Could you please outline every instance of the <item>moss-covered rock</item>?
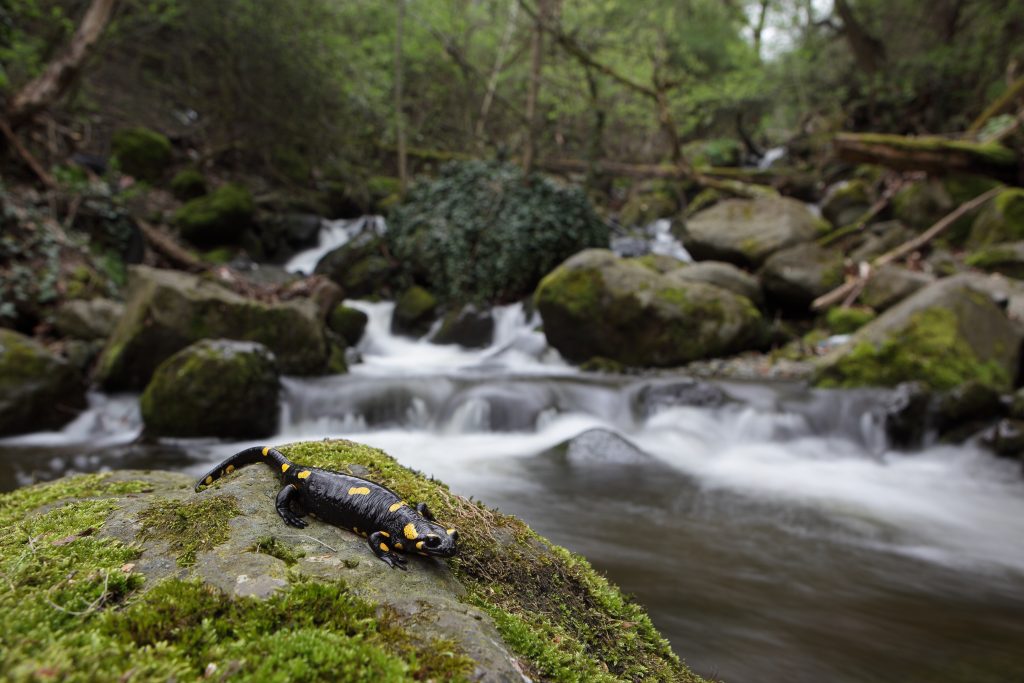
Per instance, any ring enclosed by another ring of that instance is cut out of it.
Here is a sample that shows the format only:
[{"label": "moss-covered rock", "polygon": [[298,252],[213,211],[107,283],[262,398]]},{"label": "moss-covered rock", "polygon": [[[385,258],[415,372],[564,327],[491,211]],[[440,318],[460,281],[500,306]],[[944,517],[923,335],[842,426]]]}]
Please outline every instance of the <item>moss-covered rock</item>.
[{"label": "moss-covered rock", "polygon": [[869,308],[836,307],[829,310],[826,315],[826,323],[831,331],[837,334],[850,334],[862,327],[876,317],[876,312]]},{"label": "moss-covered rock", "polygon": [[371,230],[360,234],[342,246],[326,254],[315,266],[315,274],[324,275],[342,287],[345,296],[352,298],[361,298],[384,296],[390,293],[389,285],[396,272],[396,268],[388,258],[384,239]]},{"label": "moss-covered rock", "polygon": [[30,338],[13,331],[0,328],[0,436],[42,430],[59,428],[72,419],[86,406],[85,385],[73,367]]},{"label": "moss-covered rock", "polygon": [[703,261],[690,264],[679,263],[678,267],[664,272],[672,279],[682,283],[689,282],[701,282],[717,286],[747,298],[757,305],[761,305],[764,300],[760,282],[757,277],[729,263],[714,261]]},{"label": "moss-covered rock", "polygon": [[683,245],[697,260],[721,260],[745,267],[759,267],[772,253],[797,244],[811,241],[827,228],[829,224],[815,216],[803,203],[787,198],[764,198],[752,200],[740,199],[725,200],[689,218],[681,230]]},{"label": "moss-covered rock", "polygon": [[776,252],[767,259],[759,274],[766,296],[770,302],[782,309],[796,313],[806,313],[812,301],[842,284],[844,277],[844,258],[841,252],[821,247],[814,243],[806,243]]},{"label": "moss-covered rock", "polygon": [[194,168],[186,168],[175,174],[170,183],[170,188],[174,197],[182,201],[188,201],[206,195],[208,190],[205,178],[199,170]]},{"label": "moss-covered rock", "polygon": [[975,249],[999,243],[1014,242],[1024,240],[1024,188],[1011,188],[1002,191],[991,200],[977,216],[972,225],[967,243],[968,247]]},{"label": "moss-covered rock", "polygon": [[158,366],[141,397],[141,411],[147,434],[154,436],[189,437],[209,436],[242,439],[271,436],[277,430],[279,407],[279,379],[273,354],[261,344],[223,340],[204,340],[189,346],[173,355]]},{"label": "moss-covered rock", "polygon": [[123,304],[109,299],[98,298],[90,300],[78,299],[66,301],[57,308],[54,318],[54,325],[61,335],[75,339],[88,340],[105,339],[112,333],[124,311]]},{"label": "moss-covered rock", "polygon": [[877,311],[884,311],[915,293],[921,289],[935,282],[936,278],[932,275],[895,265],[889,264],[875,271],[865,286],[860,298],[861,303]]},{"label": "moss-covered rock", "polygon": [[1024,241],[1007,243],[1000,243],[981,248],[967,256],[965,263],[969,266],[988,272],[999,273],[1017,279],[1024,279]]},{"label": "moss-covered rock", "polygon": [[115,132],[111,141],[111,151],[123,172],[145,181],[154,182],[162,177],[171,160],[172,147],[167,137],[155,131],[142,127],[133,127]]},{"label": "moss-covered rock", "polygon": [[323,372],[327,362],[328,348],[319,310],[311,300],[298,300],[272,305],[241,297],[213,282],[193,275],[139,266],[131,269],[126,310],[105,349],[97,371],[99,381],[107,388],[140,390],[145,387],[157,366],[168,357],[192,343],[208,337],[260,342],[275,354],[281,372],[291,374],[308,375]]},{"label": "moss-covered rock", "polygon": [[628,227],[645,227],[657,219],[671,216],[678,211],[679,207],[677,199],[665,190],[654,190],[647,192],[639,192],[632,195],[623,206],[619,213],[619,224]]},{"label": "moss-covered rock", "polygon": [[919,380],[936,389],[948,389],[971,380],[999,389],[1008,389],[1017,376],[1021,338],[1021,334],[989,295],[972,286],[969,278],[958,276],[936,282],[892,308],[857,332],[847,344],[823,358],[818,368],[816,384],[827,387],[894,386],[902,382]]},{"label": "moss-covered rock", "polygon": [[595,357],[602,357],[632,366],[673,366],[699,359],[727,355],[759,345],[763,339],[764,321],[749,299],[712,285],[696,282],[681,282],[652,271],[632,261],[619,258],[608,250],[585,250],[569,259],[542,280],[535,297],[548,342],[573,362],[583,362]]},{"label": "moss-covered rock", "polygon": [[314,519],[301,535],[283,524],[273,508],[279,484],[274,473],[258,465],[231,474],[197,495],[188,479],[180,474],[127,472],[74,477],[0,496],[0,523],[17,531],[0,539],[0,602],[8,627],[0,631],[0,667],[14,680],[31,679],[45,666],[48,677],[60,678],[206,681],[212,672],[229,672],[232,680],[383,681],[442,680],[521,681],[522,672],[536,680],[583,681],[643,680],[688,682],[701,680],[682,666],[641,608],[626,599],[583,560],[541,538],[521,522],[450,493],[444,485],[411,472],[380,451],[344,440],[291,445],[281,449],[296,462],[360,474],[385,484],[410,501],[425,501],[440,520],[460,530],[459,554],[448,562],[411,556],[407,573],[392,570],[373,556],[362,537]]},{"label": "moss-covered rock", "polygon": [[245,188],[237,184],[229,183],[218,188],[210,194],[187,201],[174,215],[174,222],[185,239],[199,246],[210,246],[237,242],[242,234],[251,224],[255,210],[255,206],[251,193]]},{"label": "moss-covered rock", "polygon": [[891,220],[871,224],[862,231],[858,231],[858,239],[847,248],[849,258],[853,263],[868,262],[915,237],[917,233],[899,221]]},{"label": "moss-covered rock", "polygon": [[490,345],[493,339],[495,322],[490,310],[480,308],[474,305],[470,304],[453,310],[445,314],[437,331],[430,339],[431,343],[442,344],[456,344],[469,348],[482,348]]},{"label": "moss-covered rock", "polygon": [[929,227],[955,208],[952,197],[939,179],[930,178],[907,184],[894,195],[891,202],[893,215],[896,219],[913,228],[920,229]]},{"label": "moss-covered rock", "polygon": [[254,221],[250,230],[246,231],[242,243],[252,258],[262,262],[283,263],[296,253],[316,246],[318,242],[322,223],[321,217],[315,214],[298,212],[276,212],[261,215]]},{"label": "moss-covered rock", "polygon": [[339,304],[333,308],[328,317],[327,324],[331,330],[342,337],[349,346],[355,346],[363,336],[368,320],[367,314],[360,310],[341,304]]},{"label": "moss-covered rock", "polygon": [[438,301],[431,293],[422,287],[414,286],[403,292],[396,302],[391,321],[391,329],[393,333],[419,337],[426,333],[435,319],[438,308]]},{"label": "moss-covered rock", "polygon": [[842,227],[853,223],[866,213],[872,204],[869,188],[865,181],[858,179],[838,182],[827,190],[821,204],[822,215],[835,227]]}]

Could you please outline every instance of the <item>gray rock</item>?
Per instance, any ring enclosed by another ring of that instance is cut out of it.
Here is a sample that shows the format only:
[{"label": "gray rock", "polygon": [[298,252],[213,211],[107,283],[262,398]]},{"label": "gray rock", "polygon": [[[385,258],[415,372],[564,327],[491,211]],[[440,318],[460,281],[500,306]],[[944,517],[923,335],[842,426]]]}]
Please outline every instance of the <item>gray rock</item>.
[{"label": "gray rock", "polygon": [[494,319],[490,310],[482,310],[471,304],[447,313],[442,320],[441,326],[431,338],[432,342],[438,344],[456,344],[468,348],[483,348],[488,346],[492,343],[494,331]]},{"label": "gray rock", "polygon": [[388,284],[394,269],[385,255],[384,239],[371,230],[367,230],[354,237],[347,243],[325,255],[316,265],[314,272],[328,277],[342,287],[346,297],[353,298],[361,298],[388,294]]},{"label": "gray rock", "polygon": [[848,254],[849,259],[855,263],[863,261],[870,261],[874,258],[883,254],[915,237],[916,232],[908,228],[899,221],[892,220],[873,224],[866,228],[863,239]]},{"label": "gray rock", "polygon": [[674,407],[717,407],[732,401],[731,397],[721,388],[714,384],[690,378],[681,380],[644,386],[637,394],[634,400],[634,410],[641,418],[645,419],[664,409]]},{"label": "gray rock", "polygon": [[756,277],[732,264],[718,261],[703,261],[690,264],[679,264],[682,266],[666,272],[668,277],[679,282],[701,282],[717,286],[747,298],[757,305],[761,305],[764,300],[760,283]]},{"label": "gray rock", "polygon": [[946,215],[955,208],[953,200],[945,186],[938,179],[930,178],[910,183],[903,188],[892,198],[892,209],[895,218],[905,224],[914,228],[927,228]]},{"label": "gray rock", "polygon": [[75,417],[86,405],[84,382],[72,366],[30,338],[13,331],[0,328],[0,436],[59,428]]},{"label": "gray rock", "polygon": [[56,311],[54,323],[58,331],[63,336],[87,341],[107,338],[112,333],[124,311],[124,304],[107,299],[98,298],[90,300],[77,299],[64,302]]},{"label": "gray rock", "polygon": [[898,385],[890,396],[876,409],[875,414],[880,417],[890,443],[896,448],[903,449],[917,448],[922,445],[930,423],[930,408],[932,396],[931,389],[923,382],[910,381]]},{"label": "gray rock", "polygon": [[574,465],[618,464],[627,465],[635,465],[651,462],[651,456],[625,438],[607,430],[596,428],[586,431],[570,440],[566,445],[565,457],[568,463]]},{"label": "gray rock", "polygon": [[1024,457],[1024,421],[1016,419],[1002,419],[995,426],[985,432],[982,437],[982,442],[1000,456],[1019,458]]},{"label": "gray rock", "polygon": [[813,240],[824,227],[824,222],[813,214],[803,203],[787,198],[764,198],[760,199],[728,199],[696,214],[686,222],[682,243],[696,260],[721,260],[747,267],[758,267],[772,254],[787,247]]},{"label": "gray rock", "polygon": [[922,288],[935,282],[936,278],[931,275],[917,271],[913,271],[898,265],[889,264],[876,271],[866,285],[860,297],[860,302],[880,312],[889,308],[910,296]]},{"label": "gray rock", "polygon": [[853,223],[868,211],[872,203],[866,183],[862,180],[857,179],[840,182],[830,186],[826,192],[821,204],[822,215],[837,228]]},{"label": "gray rock", "polygon": [[157,366],[165,359],[194,342],[206,338],[222,338],[263,343],[274,353],[281,371],[290,374],[308,375],[322,373],[327,366],[328,348],[321,316],[316,303],[306,300],[267,304],[242,297],[209,280],[183,273],[140,266],[131,268],[126,310],[105,349],[98,368],[98,380],[110,390],[141,389],[146,385]]},{"label": "gray rock", "polygon": [[968,256],[966,260],[967,265],[992,273],[998,273],[1016,279],[1024,279],[1024,240],[1015,242],[1000,243],[981,248]]},{"label": "gray rock", "polygon": [[814,243],[807,243],[776,252],[767,259],[760,273],[765,293],[768,300],[786,311],[806,312],[813,300],[842,284],[844,276],[844,264],[842,252],[825,249]]}]

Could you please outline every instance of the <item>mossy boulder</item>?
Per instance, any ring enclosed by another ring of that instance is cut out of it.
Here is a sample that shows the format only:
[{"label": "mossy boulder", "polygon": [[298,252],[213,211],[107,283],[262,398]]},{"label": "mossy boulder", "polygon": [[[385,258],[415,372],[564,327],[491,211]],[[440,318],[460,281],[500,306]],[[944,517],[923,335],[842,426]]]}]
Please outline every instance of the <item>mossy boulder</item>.
[{"label": "mossy boulder", "polygon": [[131,269],[127,295],[126,310],[105,348],[97,370],[98,380],[109,390],[141,390],[149,381],[155,369],[163,360],[196,341],[209,338],[221,338],[258,342],[265,345],[275,354],[280,370],[288,374],[309,375],[323,372],[327,364],[328,348],[321,316],[316,304],[308,299],[271,305],[242,297],[207,279],[179,272],[139,266]]},{"label": "mossy boulder", "polygon": [[237,184],[229,183],[218,188],[210,194],[187,201],[175,214],[173,221],[179,230],[183,238],[198,246],[212,246],[236,243],[246,229],[250,227],[255,210],[255,206],[251,193],[245,188]]},{"label": "mossy boulder", "polygon": [[966,257],[965,263],[969,266],[991,273],[999,273],[1006,276],[1018,279],[1024,279],[1024,241],[1006,243],[1000,243],[980,248]]},{"label": "mossy boulder", "polygon": [[160,133],[143,127],[132,127],[115,132],[111,141],[111,150],[122,172],[144,181],[153,182],[158,181],[163,175],[171,160],[172,147],[167,137]]},{"label": "mossy boulder", "polygon": [[869,189],[866,181],[855,179],[837,183],[828,188],[821,204],[822,215],[835,227],[840,227],[852,224],[868,211],[872,203]]},{"label": "mossy boulder", "polygon": [[492,311],[471,304],[451,310],[445,314],[437,331],[430,339],[431,343],[442,344],[456,344],[468,348],[481,348],[489,346],[492,342],[494,334],[495,323]]},{"label": "mossy boulder", "polygon": [[427,332],[436,317],[438,306],[438,299],[423,287],[413,286],[403,292],[396,302],[391,319],[391,329],[393,333],[417,337],[421,336]]},{"label": "mossy boulder", "polygon": [[208,436],[241,439],[266,437],[276,433],[279,409],[278,399],[280,383],[274,356],[265,346],[256,343],[225,340],[202,340],[176,353],[159,365],[141,397],[141,410],[146,433],[152,436],[191,437]]},{"label": "mossy boulder", "polygon": [[124,307],[122,303],[108,299],[97,298],[92,300],[76,299],[64,302],[57,308],[54,318],[54,325],[59,333],[65,337],[84,340],[106,339],[112,333],[124,311]]},{"label": "mossy boulder", "polygon": [[767,259],[759,274],[766,296],[771,303],[786,311],[806,314],[812,301],[842,284],[844,277],[844,258],[841,252],[821,247],[814,243],[806,243],[776,252]]},{"label": "mossy boulder", "polygon": [[665,189],[634,193],[627,201],[619,212],[619,223],[626,227],[645,227],[657,219],[671,216],[679,210],[678,200]]},{"label": "mossy boulder", "polygon": [[342,287],[346,297],[362,298],[387,295],[390,291],[389,284],[397,270],[388,257],[384,239],[371,230],[358,235],[342,246],[329,252],[317,263],[314,272],[327,277]]},{"label": "mossy boulder", "polygon": [[988,203],[977,216],[972,224],[967,242],[969,248],[976,249],[999,243],[1004,243],[1024,240],[1024,188],[1010,188],[1002,191]]},{"label": "mossy boulder", "polygon": [[681,282],[655,272],[633,261],[620,258],[608,250],[590,249],[573,256],[545,277],[538,287],[535,298],[548,342],[572,362],[583,362],[595,357],[603,357],[630,366],[675,366],[699,359],[728,355],[757,346],[763,341],[764,324],[760,314],[750,300],[714,285],[698,282]]},{"label": "mossy boulder", "polygon": [[11,330],[0,328],[0,436],[59,428],[71,420],[86,406],[85,385],[71,364],[56,356],[32,339]]},{"label": "mossy boulder", "polygon": [[861,303],[878,311],[883,311],[912,295],[921,289],[935,282],[936,278],[932,275],[892,264],[888,264],[874,272],[871,278],[865,286],[860,298]]},{"label": "mossy boulder", "polygon": [[894,218],[915,229],[927,228],[936,222],[955,208],[953,200],[943,183],[938,179],[931,178],[908,183],[893,196],[891,204]]},{"label": "mossy boulder", "polygon": [[889,310],[857,332],[847,344],[824,357],[817,368],[816,384],[827,387],[894,386],[902,382],[918,380],[935,389],[948,389],[972,380],[1002,390],[1010,389],[1017,376],[1022,335],[990,295],[973,286],[970,279],[962,275],[935,282]]},{"label": "mossy boulder", "polygon": [[443,484],[406,470],[381,451],[345,440],[282,446],[286,455],[299,463],[356,473],[387,485],[411,502],[426,502],[440,521],[460,530],[459,555],[447,561],[411,556],[407,572],[392,570],[373,556],[363,538],[315,519],[300,535],[282,523],[273,506],[279,484],[275,473],[259,465],[239,470],[196,495],[187,476],[164,472],[124,472],[73,477],[0,495],[0,524],[19,531],[0,538],[0,605],[8,627],[0,631],[0,648],[5,674],[15,680],[32,679],[43,667],[53,679],[202,681],[226,673],[234,680],[378,681],[451,680],[517,681],[525,675],[534,680],[613,680],[701,681],[682,665],[641,608],[626,598],[579,557],[546,541],[518,520],[451,493]]},{"label": "mossy boulder", "polygon": [[694,282],[701,282],[717,286],[747,298],[757,305],[763,304],[764,298],[758,278],[730,263],[715,261],[702,261],[689,264],[679,262],[676,268],[664,272],[672,279],[681,283]]},{"label": "mossy boulder", "polygon": [[339,303],[331,311],[327,320],[328,328],[342,337],[348,346],[355,346],[361,339],[365,331],[368,320],[367,314],[360,310]]},{"label": "mossy boulder", "polygon": [[174,197],[182,201],[187,201],[206,195],[208,190],[205,178],[199,170],[194,168],[188,168],[182,170],[175,174],[170,183],[170,188]]},{"label": "mossy boulder", "polygon": [[253,221],[251,229],[247,230],[241,242],[252,258],[262,262],[283,263],[298,252],[317,246],[323,221],[317,214],[298,212],[275,212],[262,214]]},{"label": "mossy boulder", "polygon": [[851,334],[875,318],[877,314],[871,308],[836,307],[829,310],[826,315],[826,323],[831,331],[837,334]]},{"label": "mossy boulder", "polygon": [[745,267],[758,267],[772,254],[788,247],[812,240],[828,227],[828,223],[816,217],[803,203],[787,198],[761,198],[757,199],[728,199],[692,216],[681,229],[682,243],[696,260],[721,260]]}]

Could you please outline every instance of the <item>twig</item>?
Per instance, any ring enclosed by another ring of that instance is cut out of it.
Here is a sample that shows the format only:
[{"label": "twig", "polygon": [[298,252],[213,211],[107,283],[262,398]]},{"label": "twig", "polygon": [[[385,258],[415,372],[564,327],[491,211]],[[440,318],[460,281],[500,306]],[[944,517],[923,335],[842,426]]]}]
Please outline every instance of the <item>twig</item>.
[{"label": "twig", "polygon": [[282,534],[283,537],[302,538],[313,541],[325,547],[333,552],[338,552],[336,548],[333,547],[319,539],[311,535],[307,534]]},{"label": "twig", "polygon": [[135,219],[147,242],[158,252],[177,266],[193,271],[206,271],[208,266],[175,242],[170,236],[164,234],[154,226],[143,220]]},{"label": "twig", "polygon": [[49,174],[22,143],[17,137],[7,121],[0,120],[0,130],[9,141],[17,153],[47,188],[51,189],[55,188],[57,184],[53,177]]}]

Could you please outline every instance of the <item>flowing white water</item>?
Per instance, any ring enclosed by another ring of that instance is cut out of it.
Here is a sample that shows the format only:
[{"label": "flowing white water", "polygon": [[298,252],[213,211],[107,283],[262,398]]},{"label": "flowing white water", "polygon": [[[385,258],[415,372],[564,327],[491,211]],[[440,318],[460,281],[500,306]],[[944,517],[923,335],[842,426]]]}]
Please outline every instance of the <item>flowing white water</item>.
[{"label": "flowing white water", "polygon": [[286,271],[308,275],[313,273],[314,268],[323,256],[335,249],[342,246],[364,230],[372,229],[382,233],[386,228],[383,217],[379,216],[365,216],[355,219],[341,219],[330,221],[324,221],[320,231],[318,245],[311,249],[298,253],[284,265]]}]

